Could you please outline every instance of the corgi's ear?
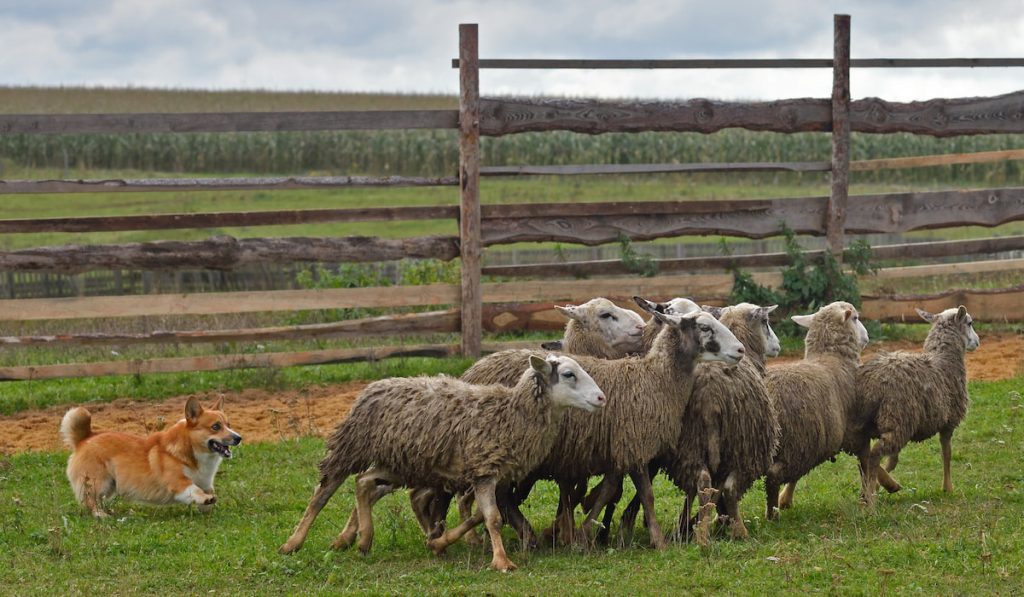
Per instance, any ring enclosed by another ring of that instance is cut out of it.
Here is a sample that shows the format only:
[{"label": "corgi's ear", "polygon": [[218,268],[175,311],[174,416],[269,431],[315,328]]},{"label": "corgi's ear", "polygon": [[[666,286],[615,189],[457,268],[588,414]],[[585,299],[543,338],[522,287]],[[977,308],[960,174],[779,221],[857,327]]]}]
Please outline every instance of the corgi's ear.
[{"label": "corgi's ear", "polygon": [[193,396],[188,399],[185,408],[186,419],[189,424],[194,424],[203,413],[203,408],[197,398]]},{"label": "corgi's ear", "polygon": [[223,404],[224,398],[222,394],[210,408],[210,410],[223,411]]}]

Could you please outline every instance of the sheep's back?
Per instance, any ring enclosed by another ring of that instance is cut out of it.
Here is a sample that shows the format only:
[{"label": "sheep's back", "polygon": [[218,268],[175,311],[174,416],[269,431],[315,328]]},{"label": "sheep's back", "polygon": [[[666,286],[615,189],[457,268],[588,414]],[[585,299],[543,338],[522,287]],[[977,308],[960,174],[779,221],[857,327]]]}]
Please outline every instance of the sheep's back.
[{"label": "sheep's back", "polygon": [[328,439],[328,455],[321,467],[345,474],[353,474],[375,465],[395,473],[408,485],[458,488],[468,485],[473,479],[488,476],[516,480],[535,467],[550,446],[555,426],[550,421],[550,409],[542,410],[545,416],[538,420],[535,413],[509,405],[513,389],[499,386],[474,386],[446,376],[384,379],[367,386],[355,403],[349,416]]}]

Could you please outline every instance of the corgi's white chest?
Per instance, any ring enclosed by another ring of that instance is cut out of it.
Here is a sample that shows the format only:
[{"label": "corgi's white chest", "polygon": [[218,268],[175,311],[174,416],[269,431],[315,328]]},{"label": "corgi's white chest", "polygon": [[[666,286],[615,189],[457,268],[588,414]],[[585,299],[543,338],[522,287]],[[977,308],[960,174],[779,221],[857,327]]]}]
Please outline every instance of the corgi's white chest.
[{"label": "corgi's white chest", "polygon": [[224,458],[214,453],[208,453],[206,454],[197,454],[196,458],[198,465],[198,469],[193,469],[189,467],[184,467],[184,474],[194,482],[197,486],[209,492],[213,487],[213,481],[219,465]]}]

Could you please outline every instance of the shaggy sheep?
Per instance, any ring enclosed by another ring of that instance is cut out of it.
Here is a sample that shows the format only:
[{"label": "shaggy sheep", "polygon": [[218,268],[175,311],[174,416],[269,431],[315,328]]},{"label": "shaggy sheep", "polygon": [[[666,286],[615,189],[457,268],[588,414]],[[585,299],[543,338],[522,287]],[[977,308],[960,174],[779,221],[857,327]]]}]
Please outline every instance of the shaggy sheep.
[{"label": "shaggy sheep", "polygon": [[569,319],[560,346],[554,349],[577,355],[584,355],[607,359],[616,359],[640,352],[643,348],[645,324],[643,318],[633,311],[619,307],[609,300],[599,297],[577,306],[570,305],[554,307]]},{"label": "shaggy sheep", "polygon": [[[748,534],[738,507],[738,502],[754,481],[766,473],[778,444],[780,431],[774,403],[769,399],[763,381],[766,357],[779,355],[780,345],[768,319],[775,306],[763,307],[743,303],[725,308],[703,307],[713,314],[742,342],[746,350],[744,360],[735,368],[723,367],[721,363],[701,363],[696,369],[692,396],[682,419],[682,427],[676,443],[652,463],[652,471],[663,470],[686,495],[685,504],[679,518],[680,533],[687,534],[691,525],[690,512],[694,498],[699,497],[701,502],[696,521],[696,541],[703,546],[709,543],[710,499],[713,494],[719,494],[720,521],[730,525],[732,537],[739,539],[747,538]],[[623,514],[620,529],[624,543],[628,543],[639,505],[635,497]]]},{"label": "shaggy sheep", "polygon": [[[845,302],[833,302],[812,315],[800,315],[791,317],[798,324],[808,328],[805,344],[805,358],[801,361],[769,368],[765,380],[768,395],[776,405],[781,432],[779,447],[765,477],[765,487],[767,495],[766,518],[777,519],[779,509],[791,506],[796,482],[819,464],[834,457],[843,447],[848,422],[853,420],[856,407],[855,377],[861,349],[868,343],[867,333],[854,306]],[[780,496],[779,489],[783,483],[788,484]]]},{"label": "shaggy sheep", "polygon": [[373,543],[372,503],[381,493],[377,486],[393,487],[406,486],[473,489],[478,507],[477,513],[464,523],[427,543],[436,554],[483,521],[491,537],[493,556],[491,566],[502,571],[516,568],[507,558],[500,535],[501,517],[494,498],[497,484],[517,481],[534,468],[547,456],[567,406],[591,412],[604,404],[605,396],[591,377],[573,359],[563,356],[523,356],[516,368],[521,371],[523,362],[531,364],[513,388],[498,386],[477,386],[445,376],[388,379],[372,383],[363,390],[348,416],[327,440],[327,454],[320,464],[320,482],[298,526],[279,552],[288,554],[300,548],[316,516],[347,476],[359,473],[356,483],[356,523],[348,526],[333,546],[346,548],[358,533],[360,551],[367,552]]},{"label": "shaggy sheep", "polygon": [[[975,350],[980,343],[970,315],[964,306],[933,314],[917,309],[921,317],[932,324],[921,353],[897,352],[879,355],[861,366],[857,374],[857,387],[863,412],[869,417],[855,449],[861,463],[863,499],[873,506],[879,474],[891,471],[902,448],[910,441],[920,442],[939,434],[943,465],[943,491],[951,491],[950,463],[952,434],[965,416],[969,400],[966,385],[965,352]],[[889,467],[880,470],[881,459],[888,456]],[[871,438],[878,438],[874,445],[870,445]]]},{"label": "shaggy sheep", "polygon": [[[630,474],[637,485],[653,545],[660,548],[666,543],[654,516],[653,497],[646,464],[677,438],[682,414],[690,395],[696,360],[720,360],[734,364],[741,361],[744,349],[734,335],[711,315],[701,312],[682,316],[654,314],[663,327],[648,355],[611,361],[579,356],[579,361],[607,393],[608,405],[600,414],[583,420],[570,411],[564,418],[555,445],[539,468],[523,483],[518,486],[509,504],[509,519],[522,536],[528,536],[528,526],[517,507],[525,498],[536,479],[557,480],[561,492],[559,526],[570,533],[574,526],[571,505],[579,501],[573,497],[574,490],[594,475],[606,475],[620,481],[624,474]],[[520,350],[499,352],[480,360],[461,377],[473,383],[511,383],[509,367],[533,352]],[[606,484],[607,489],[598,496],[583,525],[584,537],[589,537],[595,514],[602,510],[617,482]]]}]

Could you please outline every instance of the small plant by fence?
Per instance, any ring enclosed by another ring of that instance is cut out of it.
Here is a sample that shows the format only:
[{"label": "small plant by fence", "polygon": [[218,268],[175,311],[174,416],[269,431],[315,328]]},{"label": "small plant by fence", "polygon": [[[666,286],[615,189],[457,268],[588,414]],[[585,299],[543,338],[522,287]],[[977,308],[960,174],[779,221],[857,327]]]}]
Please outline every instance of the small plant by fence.
[{"label": "small plant by fence", "polygon": [[[1024,66],[1024,59],[850,60],[848,16],[835,18],[835,54],[831,60],[479,61],[476,25],[460,25],[460,104],[458,110],[172,114],[0,115],[1,134],[284,131],[421,129],[458,130],[460,151],[459,178],[389,177],[279,177],[275,178],[0,181],[0,194],[161,191],[196,192],[230,189],[329,189],[362,187],[437,186],[459,189],[460,206],[438,206],[0,220],[0,233],[181,229],[325,222],[458,219],[460,236],[393,240],[362,237],[265,239],[214,238],[196,242],[167,241],[121,245],[48,247],[0,253],[0,270],[79,273],[113,269],[230,269],[249,264],[312,262],[372,262],[410,257],[448,261],[459,259],[459,284],[435,283],[413,287],[335,288],[239,293],[5,300],[2,317],[11,320],[331,309],[457,305],[458,309],[339,324],[334,328],[302,326],[203,333],[166,332],[131,338],[3,338],[5,347],[28,346],[44,343],[221,341],[225,338],[323,337],[332,334],[370,335],[414,331],[460,331],[461,345],[398,347],[4,368],[0,379],[13,379],[321,363],[404,354],[480,354],[483,330],[548,325],[540,314],[553,301],[638,294],[659,297],[685,294],[708,300],[729,296],[733,276],[725,274],[635,276],[637,268],[661,273],[784,264],[786,255],[737,255],[714,259],[656,260],[652,267],[637,257],[614,265],[598,262],[482,267],[482,248],[520,242],[550,242],[594,245],[690,235],[728,235],[757,239],[792,232],[826,237],[832,255],[842,255],[846,233],[889,233],[967,225],[992,226],[1024,219],[1024,188],[869,195],[847,198],[851,131],[939,136],[1024,133],[1024,91],[992,98],[937,99],[927,102],[894,103],[877,99],[849,100],[849,68],[853,67],[964,66]],[[614,102],[481,98],[479,91],[479,68],[738,68],[833,68],[833,98],[746,102]],[[831,132],[832,161],[802,162],[529,166],[481,166],[480,137],[560,130],[588,133],[663,131],[710,133],[730,127],[785,133]],[[829,197],[740,200],[479,205],[482,176],[578,175],[708,171],[831,172],[832,186]],[[912,316],[914,305],[934,310],[952,301],[964,303],[981,320],[985,313],[1018,318],[1021,288],[1008,292],[971,292],[911,301],[865,299],[865,316],[883,320]],[[876,255],[922,258],[1024,248],[1024,237],[879,247]],[[482,283],[482,276],[562,277],[634,273],[628,278]],[[934,275],[952,266],[882,269],[880,276]],[[1019,260],[955,265],[961,272],[1021,267]],[[908,167],[907,161],[889,160],[858,168]],[[752,281],[778,285],[779,274],[761,272]],[[541,303],[526,310],[500,306],[518,302]]]}]

